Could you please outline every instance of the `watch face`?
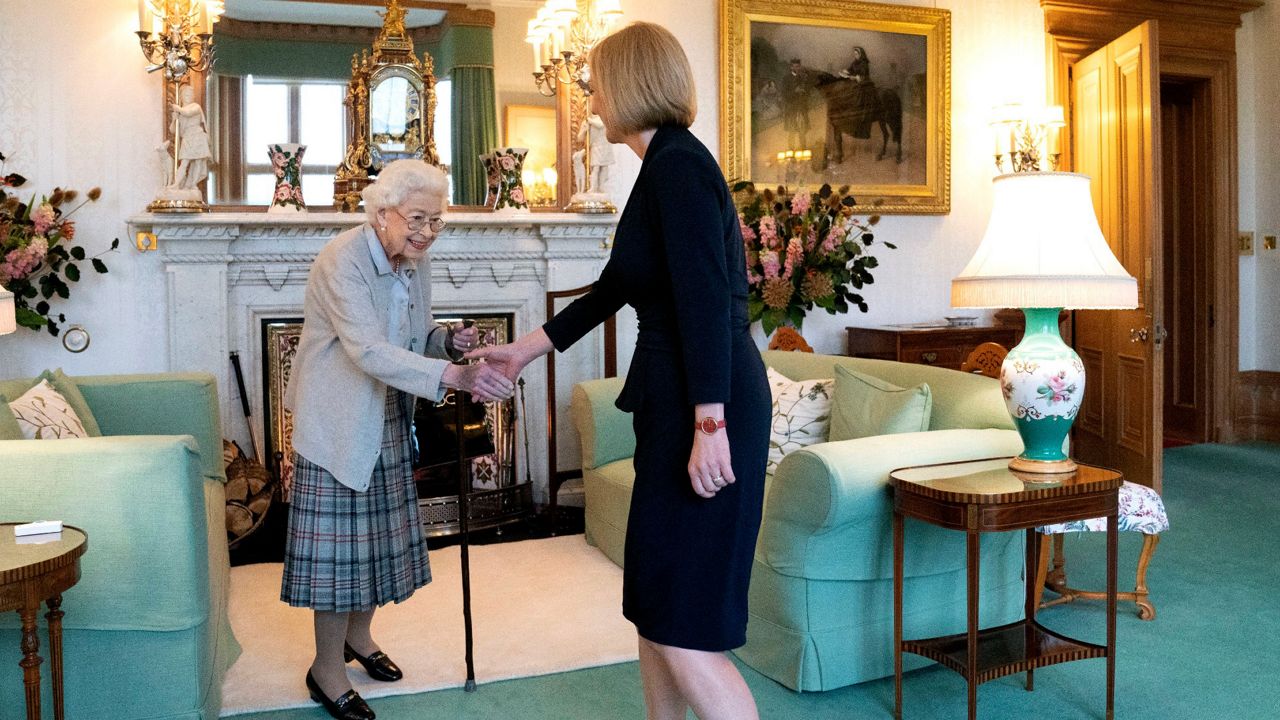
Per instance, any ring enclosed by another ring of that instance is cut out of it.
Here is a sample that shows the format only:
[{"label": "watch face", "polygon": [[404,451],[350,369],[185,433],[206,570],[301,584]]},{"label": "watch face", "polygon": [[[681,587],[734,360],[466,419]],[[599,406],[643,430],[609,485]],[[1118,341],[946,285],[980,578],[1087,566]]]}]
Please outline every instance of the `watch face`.
[{"label": "watch face", "polygon": [[718,424],[717,421],[710,417],[704,417],[701,422],[701,429],[705,434],[714,434],[718,428]]}]

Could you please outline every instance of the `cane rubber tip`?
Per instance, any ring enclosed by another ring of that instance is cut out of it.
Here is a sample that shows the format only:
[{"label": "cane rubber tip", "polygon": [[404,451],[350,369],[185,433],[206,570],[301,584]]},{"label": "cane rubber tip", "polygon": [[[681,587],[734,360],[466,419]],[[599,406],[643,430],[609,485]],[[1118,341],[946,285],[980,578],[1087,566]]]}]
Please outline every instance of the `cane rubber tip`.
[{"label": "cane rubber tip", "polygon": [[467,679],[464,686],[464,691],[469,693],[471,692],[475,692],[476,688],[476,683],[474,679]]}]

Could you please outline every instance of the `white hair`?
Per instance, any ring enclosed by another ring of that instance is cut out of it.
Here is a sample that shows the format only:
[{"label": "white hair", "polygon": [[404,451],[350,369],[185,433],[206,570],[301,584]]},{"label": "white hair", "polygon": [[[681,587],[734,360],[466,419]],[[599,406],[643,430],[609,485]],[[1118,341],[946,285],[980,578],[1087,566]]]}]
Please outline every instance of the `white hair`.
[{"label": "white hair", "polygon": [[388,163],[379,173],[376,180],[361,192],[370,223],[377,223],[377,214],[380,210],[400,205],[411,193],[420,192],[440,196],[443,208],[448,206],[448,178],[441,169],[420,160],[403,159]]}]

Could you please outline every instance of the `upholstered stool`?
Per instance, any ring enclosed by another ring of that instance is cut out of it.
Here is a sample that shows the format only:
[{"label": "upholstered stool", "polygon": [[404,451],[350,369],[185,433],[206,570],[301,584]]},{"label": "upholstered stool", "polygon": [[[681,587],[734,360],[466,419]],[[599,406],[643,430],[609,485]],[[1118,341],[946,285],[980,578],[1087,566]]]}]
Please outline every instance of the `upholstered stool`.
[{"label": "upholstered stool", "polygon": [[[1159,534],[1170,526],[1161,496],[1151,488],[1126,481],[1119,490],[1118,517],[1118,530],[1143,533],[1144,539],[1138,562],[1134,592],[1117,592],[1117,600],[1135,601],[1139,616],[1143,620],[1154,620],[1155,612],[1146,583],[1146,574],[1149,563],[1159,541]],[[1037,604],[1041,608],[1072,601],[1078,598],[1093,599],[1106,599],[1106,592],[1077,590],[1067,585],[1063,547],[1063,535],[1070,532],[1105,532],[1107,523],[1105,517],[1040,527],[1037,531],[1046,536],[1053,535],[1052,545],[1044,537],[1041,542],[1036,586],[1042,594],[1045,587],[1060,595],[1055,599]],[[1051,546],[1054,561],[1050,569]]]}]

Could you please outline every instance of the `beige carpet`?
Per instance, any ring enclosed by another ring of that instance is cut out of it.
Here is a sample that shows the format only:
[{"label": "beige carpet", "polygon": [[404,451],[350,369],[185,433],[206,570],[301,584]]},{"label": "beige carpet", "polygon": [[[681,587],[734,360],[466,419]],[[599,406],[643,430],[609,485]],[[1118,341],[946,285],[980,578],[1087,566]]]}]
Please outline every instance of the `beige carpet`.
[{"label": "beige carpet", "polygon": [[[579,535],[473,547],[470,552],[477,683],[559,672],[637,659],[635,628],[621,616],[621,570]],[[234,630],[244,652],[229,672],[223,687],[223,716],[255,711],[313,705],[302,682],[314,652],[311,611],[287,606],[279,600],[282,564],[260,564],[232,568],[230,612]],[[348,666],[354,687],[367,698],[461,686],[465,678],[459,547],[429,552],[434,581],[404,603],[381,608],[374,620],[374,637],[404,671],[405,679],[395,683],[373,682],[356,662]]]}]

